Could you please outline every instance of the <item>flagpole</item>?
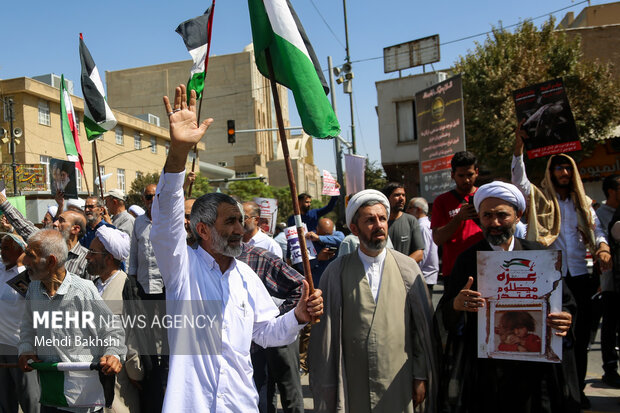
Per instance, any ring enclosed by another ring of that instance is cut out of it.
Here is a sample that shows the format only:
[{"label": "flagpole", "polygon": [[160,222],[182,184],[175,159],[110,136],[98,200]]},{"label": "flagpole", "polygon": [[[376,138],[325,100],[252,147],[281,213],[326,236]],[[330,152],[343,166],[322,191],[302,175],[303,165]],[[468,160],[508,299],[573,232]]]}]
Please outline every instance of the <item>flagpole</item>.
[{"label": "flagpole", "polygon": [[[87,191],[88,196],[90,196],[90,191],[88,182],[87,177],[85,173],[82,173],[82,176],[84,180],[86,185]],[[85,164],[81,163],[82,167],[82,171],[84,171],[84,165]]]},{"label": "flagpole", "polygon": [[[205,59],[205,72],[204,80],[206,85],[206,75],[207,71],[210,52],[211,42],[212,25],[213,17],[214,12],[215,0],[213,0],[211,7],[211,12],[209,16],[208,26],[207,45],[207,53]],[[200,116],[204,93],[205,86],[203,84],[203,90],[201,94],[197,115],[197,124],[200,125]],[[194,172],[195,169],[196,159],[198,155],[197,152],[197,143],[193,149],[194,153],[194,157],[192,163],[191,171]],[[190,183],[187,196],[191,197],[192,190],[193,186],[193,182]]]},{"label": "flagpole", "polygon": [[101,175],[101,170],[100,170],[98,154],[96,142],[97,138],[92,141],[93,143],[93,148],[95,156],[97,173],[99,180],[99,188],[102,201],[104,198],[103,190],[102,185],[103,183]]},{"label": "flagpole", "polygon": [[304,276],[309,285],[309,293],[312,294],[314,290],[314,286],[312,278],[305,237],[303,230],[303,224],[301,219],[299,203],[297,196],[297,190],[287,141],[277,87],[271,57],[270,51],[267,47],[265,51],[267,64],[269,72],[269,76],[278,126],[287,175],[290,188],[293,205],[293,210],[301,252]]}]

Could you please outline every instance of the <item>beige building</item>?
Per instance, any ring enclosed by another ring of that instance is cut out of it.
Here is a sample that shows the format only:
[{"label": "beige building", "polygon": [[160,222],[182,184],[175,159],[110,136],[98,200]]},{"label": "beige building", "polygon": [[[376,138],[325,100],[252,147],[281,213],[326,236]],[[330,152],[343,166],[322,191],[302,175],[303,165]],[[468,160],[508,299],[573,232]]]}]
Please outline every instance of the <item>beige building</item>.
[{"label": "beige building", "polygon": [[[237,178],[253,175],[266,177],[269,183],[276,186],[288,186],[287,182],[282,180],[281,171],[272,172],[268,164],[277,165],[279,157],[277,132],[236,132],[236,144],[229,144],[227,138],[227,120],[234,120],[236,130],[277,128],[269,81],[258,72],[254,60],[253,48],[250,44],[243,52],[210,57],[200,119],[211,117],[214,121],[203,140],[205,150],[200,153],[201,173],[207,177],[214,178],[210,173],[214,165],[234,170]],[[187,82],[192,63],[188,60],[142,67],[106,72],[108,101],[113,108],[138,116],[154,115],[160,117],[162,127],[167,127],[167,117],[161,104],[162,95],[174,96],[174,87]],[[286,88],[278,86],[285,126],[289,126],[289,116],[288,93]],[[300,169],[318,171],[310,159],[311,164],[305,165]],[[297,182],[300,192],[309,191],[303,182]],[[319,179],[318,172],[315,178],[306,182],[315,182]]]},{"label": "beige building", "polygon": [[[48,165],[51,158],[66,160],[66,155],[61,135],[60,94],[59,89],[42,82],[25,77],[0,81],[0,93],[3,99],[12,98],[14,118],[13,127],[20,128],[23,132],[16,147],[16,163],[36,164],[40,163]],[[97,140],[98,155],[102,174],[112,174],[104,183],[104,189],[120,188],[128,192],[132,182],[139,174],[158,172],[162,169],[170,142],[168,129],[153,124],[118,111],[113,111],[118,123],[115,129],[104,134],[102,139]],[[94,192],[94,156],[93,145],[87,140],[83,122],[84,100],[72,95],[72,102],[79,121],[79,130],[80,144],[85,165],[86,179],[91,192]],[[50,191],[23,193],[27,200],[28,218],[36,222],[43,218],[46,206],[54,203]],[[0,127],[9,131],[9,114],[7,105],[3,103],[0,118]],[[8,144],[4,143],[0,145],[3,164],[11,164],[11,157]],[[87,183],[78,175],[78,189],[81,195],[86,196]]]},{"label": "beige building", "polygon": [[[309,194],[315,199],[320,199],[322,188],[322,181],[319,169],[314,164],[312,138],[303,132],[302,135],[293,135],[288,140],[289,150],[294,177],[298,190],[298,194],[304,192]],[[270,174],[270,185],[277,187],[288,186],[288,182],[284,159],[282,155],[281,145],[279,145],[277,152],[279,156],[275,159],[271,161],[267,164]]]}]

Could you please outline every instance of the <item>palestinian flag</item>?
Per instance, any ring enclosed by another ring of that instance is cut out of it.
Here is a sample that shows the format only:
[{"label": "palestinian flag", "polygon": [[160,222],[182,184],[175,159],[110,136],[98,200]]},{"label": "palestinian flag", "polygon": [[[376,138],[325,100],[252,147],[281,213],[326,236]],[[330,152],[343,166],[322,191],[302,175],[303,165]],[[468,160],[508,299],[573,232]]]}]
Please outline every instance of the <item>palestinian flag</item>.
[{"label": "palestinian flag", "polygon": [[204,14],[195,18],[185,21],[178,26],[175,31],[182,37],[187,49],[192,57],[193,65],[190,74],[190,78],[187,85],[188,98],[189,100],[191,90],[195,90],[198,100],[202,97],[208,63],[209,52],[211,40],[211,33],[213,16],[214,3],[206,10]]},{"label": "palestinian flag", "polygon": [[84,174],[83,169],[83,162],[79,140],[77,118],[72,103],[70,95],[65,87],[64,75],[61,75],[60,96],[61,123],[62,125],[62,136],[66,154],[68,160],[75,163],[82,174]]},{"label": "palestinian flag", "polygon": [[105,94],[103,85],[97,68],[83,40],[81,32],[79,48],[81,64],[81,85],[84,98],[84,122],[88,141],[96,139],[105,132],[115,127],[117,122],[112,112],[105,99]]},{"label": "palestinian flag", "polygon": [[503,265],[501,265],[505,268],[508,268],[512,266],[517,266],[530,267],[531,261],[526,259],[515,258],[508,261],[504,261]]},{"label": "palestinian flag", "polygon": [[59,407],[103,407],[105,403],[104,390],[99,378],[99,372],[93,371],[96,367],[96,363],[84,362],[37,362],[29,364],[32,368],[38,371],[41,390],[41,396],[40,401],[43,405]]},{"label": "palestinian flag", "polygon": [[322,138],[337,137],[340,132],[340,126],[331,105],[326,96],[329,91],[313,49],[296,14],[288,0],[248,0],[252,29],[255,57],[257,68],[264,76],[269,77],[266,53],[269,49],[276,81],[292,90],[304,131],[313,137]]}]

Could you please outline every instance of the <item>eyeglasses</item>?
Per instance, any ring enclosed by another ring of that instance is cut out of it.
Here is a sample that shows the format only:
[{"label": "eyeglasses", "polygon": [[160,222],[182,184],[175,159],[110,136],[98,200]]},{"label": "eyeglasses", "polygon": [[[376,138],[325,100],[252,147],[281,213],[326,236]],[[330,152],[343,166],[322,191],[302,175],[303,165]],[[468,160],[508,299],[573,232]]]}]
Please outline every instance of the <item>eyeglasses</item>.
[{"label": "eyeglasses", "polygon": [[84,209],[93,209],[98,207],[98,205],[94,204],[96,205],[86,205],[85,204]]},{"label": "eyeglasses", "polygon": [[567,172],[571,172],[573,171],[573,167],[569,165],[558,165],[553,169],[557,172],[560,172],[564,170],[569,171]]},{"label": "eyeglasses", "polygon": [[248,220],[247,219],[255,218],[259,218],[259,216],[254,216],[246,215],[244,219]]},{"label": "eyeglasses", "polygon": [[154,198],[155,194],[145,194],[143,195],[145,200],[150,201]]},{"label": "eyeglasses", "polygon": [[97,251],[90,249],[88,249],[88,253],[91,254],[108,254],[108,252],[106,251]]}]

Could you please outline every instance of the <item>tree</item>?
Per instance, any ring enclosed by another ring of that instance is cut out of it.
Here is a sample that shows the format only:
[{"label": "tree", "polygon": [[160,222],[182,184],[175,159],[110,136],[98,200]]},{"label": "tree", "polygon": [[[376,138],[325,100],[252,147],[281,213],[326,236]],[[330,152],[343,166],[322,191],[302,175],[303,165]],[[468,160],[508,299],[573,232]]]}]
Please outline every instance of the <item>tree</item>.
[{"label": "tree", "polygon": [[159,181],[160,173],[149,173],[145,174],[139,173],[138,177],[132,182],[127,198],[127,206],[136,204],[143,208],[144,208],[144,205],[142,197],[144,190],[147,185],[153,184],[157,184]]},{"label": "tree", "polygon": [[381,190],[387,183],[387,179],[384,171],[380,164],[378,165],[376,161],[371,162],[366,158],[365,175],[365,189],[374,189]]},{"label": "tree", "polygon": [[[483,166],[490,170],[492,176],[509,176],[516,121],[512,92],[526,86],[559,77],[563,78],[584,151],[570,154],[578,160],[585,154],[591,153],[596,142],[607,137],[611,129],[620,122],[620,88],[613,76],[608,65],[585,60],[582,53],[579,36],[570,37],[564,32],[554,30],[554,20],[550,19],[539,29],[530,21],[524,22],[512,33],[502,29],[494,28],[483,44],[477,43],[475,49],[459,59],[455,65],[455,73],[462,73],[466,132],[468,149],[477,154]],[[528,169],[532,169],[532,176],[539,175],[544,168],[547,159],[537,159],[528,163]]]},{"label": "tree", "polygon": [[211,192],[211,187],[210,187],[208,178],[204,177],[197,173],[192,189],[191,198],[197,198],[207,193]]}]

